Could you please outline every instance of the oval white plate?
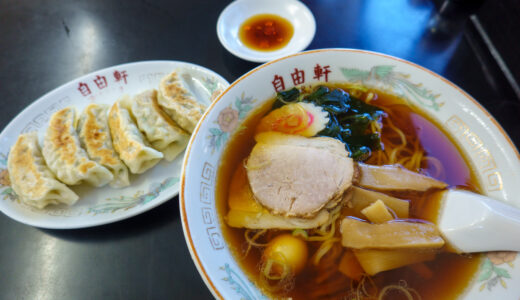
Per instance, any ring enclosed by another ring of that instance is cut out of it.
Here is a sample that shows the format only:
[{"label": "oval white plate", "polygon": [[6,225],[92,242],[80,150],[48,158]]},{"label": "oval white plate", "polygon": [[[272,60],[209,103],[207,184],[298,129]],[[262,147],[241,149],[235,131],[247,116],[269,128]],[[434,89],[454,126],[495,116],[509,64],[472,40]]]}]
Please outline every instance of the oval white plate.
[{"label": "oval white plate", "polygon": [[[241,124],[250,112],[274,97],[277,90],[288,89],[298,84],[316,84],[320,82],[354,82],[387,90],[397,94],[441,124],[466,155],[485,194],[520,208],[520,154],[505,132],[486,110],[468,94],[441,76],[410,62],[383,54],[353,49],[322,49],[295,54],[260,66],[235,81],[209,108],[196,128],[186,152],[181,181],[180,207],[186,241],[193,259],[203,279],[215,297],[223,299],[261,299],[266,298],[242,269],[231,252],[221,229],[223,218],[218,215],[215,202],[216,178],[223,153],[231,135],[241,128]],[[515,252],[505,253],[486,253],[481,267],[462,298],[476,300],[491,299],[518,300],[520,285],[514,283],[520,279],[520,257]],[[477,239],[474,243],[487,243]]]},{"label": "oval white plate", "polygon": [[[302,2],[295,0],[235,0],[224,9],[219,17],[217,24],[217,31],[218,37],[223,46],[230,52],[236,56],[249,61],[258,62],[266,62],[272,60],[304,50],[310,43],[315,35],[316,27],[316,23],[312,13]],[[273,14],[278,15],[290,21],[294,28],[294,33],[292,38],[286,46],[279,50],[266,52],[257,51],[247,47],[241,42],[238,36],[240,25],[246,20],[252,16],[259,14]]]},{"label": "oval white plate", "polygon": [[179,179],[183,154],[179,155],[174,161],[168,162],[164,160],[144,174],[131,176],[131,186],[120,189],[115,189],[108,186],[97,188],[84,185],[71,187],[80,196],[80,200],[70,207],[65,205],[53,206],[40,210],[21,203],[6,182],[6,160],[8,152],[20,133],[39,131],[40,145],[50,117],[55,111],[73,105],[79,113],[87,105],[93,102],[111,104],[123,94],[134,95],[144,90],[158,87],[160,79],[174,70],[183,72],[198,101],[209,105],[214,94],[225,89],[229,85],[227,81],[213,71],[193,64],[174,61],[145,61],[114,66],[88,74],[65,84],[46,94],[31,104],[9,123],[0,136],[0,210],[9,217],[26,224],[43,228],[64,229],[87,227],[109,223],[128,218],[148,210],[176,196],[179,190]]}]

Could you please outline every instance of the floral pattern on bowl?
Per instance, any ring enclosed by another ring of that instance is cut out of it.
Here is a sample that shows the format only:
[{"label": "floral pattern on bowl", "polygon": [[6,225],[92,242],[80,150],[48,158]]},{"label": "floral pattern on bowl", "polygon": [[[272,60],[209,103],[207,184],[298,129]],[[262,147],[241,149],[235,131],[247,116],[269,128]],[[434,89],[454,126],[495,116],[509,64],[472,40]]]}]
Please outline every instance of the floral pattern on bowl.
[{"label": "floral pattern on bowl", "polygon": [[507,264],[511,269],[514,268],[513,262],[516,258],[518,253],[509,251],[498,251],[496,252],[490,252],[486,253],[486,258],[483,263],[480,270],[480,274],[477,281],[481,283],[479,290],[481,291],[486,288],[490,291],[496,286],[499,281],[503,288],[507,288],[506,279],[512,279],[509,270],[502,267],[497,267],[500,265]]},{"label": "floral pattern on bowl", "polygon": [[388,91],[405,99],[411,104],[412,100],[424,107],[439,110],[443,103],[437,101],[440,95],[441,94],[435,94],[421,84],[414,84],[409,79],[411,75],[394,71],[395,65],[379,65],[373,67],[369,70],[362,70],[354,68],[340,68],[343,75],[348,82],[355,83],[359,83],[366,86],[374,86],[384,91]]},{"label": "floral pattern on bowl", "polygon": [[257,101],[251,97],[246,97],[243,92],[239,98],[236,98],[235,102],[226,107],[219,112],[217,119],[215,123],[218,124],[218,127],[212,127],[209,131],[208,139],[210,140],[210,146],[212,149],[212,153],[220,149],[221,146],[237,128],[239,121],[243,120],[246,115],[252,108],[252,106]]}]

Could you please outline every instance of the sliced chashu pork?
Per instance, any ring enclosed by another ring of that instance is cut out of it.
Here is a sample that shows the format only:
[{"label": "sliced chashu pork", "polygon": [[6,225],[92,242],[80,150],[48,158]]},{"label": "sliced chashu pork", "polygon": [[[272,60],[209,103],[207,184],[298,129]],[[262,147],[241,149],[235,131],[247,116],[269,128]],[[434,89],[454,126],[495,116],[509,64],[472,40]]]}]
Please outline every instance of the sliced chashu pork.
[{"label": "sliced chashu pork", "polygon": [[256,200],[274,214],[309,218],[314,216],[325,206],[330,207],[329,203],[339,201],[346,190],[351,186],[354,173],[354,164],[341,142],[332,138],[324,137],[310,138],[274,132],[259,133],[255,138],[257,143],[254,147],[246,163],[248,180]]}]

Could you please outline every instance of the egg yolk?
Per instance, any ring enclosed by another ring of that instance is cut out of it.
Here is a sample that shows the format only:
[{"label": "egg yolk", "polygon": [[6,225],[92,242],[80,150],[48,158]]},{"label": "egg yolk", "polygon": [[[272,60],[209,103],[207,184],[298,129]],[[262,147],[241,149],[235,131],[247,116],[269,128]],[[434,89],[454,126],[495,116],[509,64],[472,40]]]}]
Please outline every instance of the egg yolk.
[{"label": "egg yolk", "polygon": [[264,251],[263,256],[264,261],[271,259],[282,265],[287,265],[291,270],[293,274],[298,274],[305,267],[308,257],[308,251],[306,242],[301,239],[290,234],[282,234],[271,240]]}]

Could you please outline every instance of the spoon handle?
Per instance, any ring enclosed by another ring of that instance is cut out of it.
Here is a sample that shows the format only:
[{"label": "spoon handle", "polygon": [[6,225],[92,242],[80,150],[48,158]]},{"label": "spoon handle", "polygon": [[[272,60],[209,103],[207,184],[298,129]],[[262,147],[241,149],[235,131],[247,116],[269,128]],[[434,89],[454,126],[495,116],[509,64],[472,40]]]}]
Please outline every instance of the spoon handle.
[{"label": "spoon handle", "polygon": [[488,197],[466,191],[456,190],[446,190],[443,195],[443,203],[438,224],[440,229],[444,236],[453,247],[465,253],[477,252],[507,250],[514,251],[520,251],[520,209]]}]

